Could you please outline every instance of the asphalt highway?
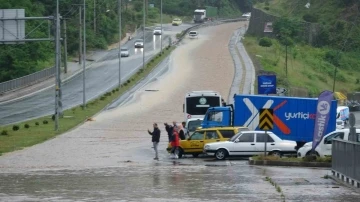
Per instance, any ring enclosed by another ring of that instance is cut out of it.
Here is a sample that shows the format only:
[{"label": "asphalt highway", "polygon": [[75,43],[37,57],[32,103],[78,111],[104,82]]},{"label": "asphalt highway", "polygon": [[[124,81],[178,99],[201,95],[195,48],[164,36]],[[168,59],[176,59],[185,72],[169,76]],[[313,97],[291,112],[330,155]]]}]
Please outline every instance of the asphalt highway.
[{"label": "asphalt highway", "polygon": [[[0,104],[0,125],[6,125],[23,121],[39,117],[53,114],[55,107],[55,92],[54,88],[48,88],[48,89],[38,92],[24,98]],[[119,68],[118,49],[114,49],[109,51],[99,62],[92,64],[90,68],[86,69],[86,100],[88,101],[95,98],[118,85],[119,79]],[[151,29],[147,29],[145,32],[145,60],[147,60],[160,51],[161,37],[163,37],[163,46],[168,45],[169,43],[169,37],[173,37],[178,33],[192,26],[192,24],[183,24],[180,26],[163,25],[164,32],[162,36],[158,36],[154,36]],[[135,48],[134,43],[136,39],[143,38],[142,32],[139,32],[134,38],[122,46],[129,48],[130,57],[121,59],[121,80],[124,82],[140,69],[143,63],[143,48]],[[62,102],[63,110],[82,104],[83,100],[83,81],[82,72],[76,76],[62,83]]]}]

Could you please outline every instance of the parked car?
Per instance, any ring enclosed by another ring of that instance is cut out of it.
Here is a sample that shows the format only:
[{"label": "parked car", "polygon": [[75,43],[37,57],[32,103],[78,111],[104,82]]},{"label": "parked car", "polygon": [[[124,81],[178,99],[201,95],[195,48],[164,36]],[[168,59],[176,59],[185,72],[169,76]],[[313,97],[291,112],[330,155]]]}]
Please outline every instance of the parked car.
[{"label": "parked car", "polygon": [[122,49],[121,47],[120,55],[121,53],[121,57],[129,57],[129,50],[127,48],[123,47]]},{"label": "parked car", "polygon": [[[232,137],[239,132],[250,130],[246,127],[218,127],[216,128],[198,129],[186,140],[181,140],[180,143],[179,153],[178,155],[180,159],[184,154],[191,154],[195,157],[199,156],[198,155],[203,153],[203,148],[205,143],[206,144],[212,142],[217,142],[226,141],[230,138]],[[170,152],[172,147],[170,143],[169,142],[167,149],[168,152]]]},{"label": "parked car", "polygon": [[192,38],[198,38],[198,32],[196,31],[190,31],[189,33],[189,37]]},{"label": "parked car", "polygon": [[162,28],[160,27],[155,27],[154,31],[153,32],[154,35],[162,35]]},{"label": "parked car", "polygon": [[281,156],[285,154],[296,154],[296,141],[281,140],[278,136],[271,132],[267,132],[267,135],[265,135],[265,131],[243,131],[232,137],[229,141],[224,142],[220,142],[212,143],[205,144],[204,149],[204,153],[209,155],[213,155],[219,160],[223,160],[230,156],[252,156],[262,154],[264,153],[265,139],[267,142],[267,151],[270,155],[274,155]]},{"label": "parked car", "polygon": [[175,18],[172,22],[173,27],[174,26],[178,26],[182,24],[182,20],[178,18]]},{"label": "parked car", "polygon": [[143,48],[144,46],[144,44],[143,39],[139,39],[135,40],[135,44],[134,42],[135,48]]},{"label": "parked car", "polygon": [[349,107],[345,106],[338,106],[337,109],[337,116],[336,118],[344,121],[345,123],[346,124],[349,119],[350,111],[349,112]]},{"label": "parked car", "polygon": [[[332,140],[335,138],[343,139],[344,140],[348,140],[350,131],[349,129],[339,129],[325,135],[322,139],[319,144],[315,149],[315,154],[318,156],[322,157],[331,156],[332,148]],[[310,155],[311,155],[312,143],[313,142],[308,142],[302,147],[298,150],[297,155],[300,158]],[[357,139],[360,140],[360,129],[356,129]]]}]

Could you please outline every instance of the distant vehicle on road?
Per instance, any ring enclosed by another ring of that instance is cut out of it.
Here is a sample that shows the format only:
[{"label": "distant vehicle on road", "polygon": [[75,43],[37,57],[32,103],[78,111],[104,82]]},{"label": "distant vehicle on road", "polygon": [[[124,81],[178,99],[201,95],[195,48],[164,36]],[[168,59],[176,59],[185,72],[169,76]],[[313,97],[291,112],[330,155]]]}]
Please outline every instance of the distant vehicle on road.
[{"label": "distant vehicle on road", "polygon": [[121,57],[129,57],[129,50],[127,48],[123,47],[122,49],[121,47],[120,55],[121,53]]},{"label": "distant vehicle on road", "polygon": [[182,24],[182,20],[180,18],[176,18],[172,21],[172,25],[174,26],[178,26]]},{"label": "distant vehicle on road", "polygon": [[281,156],[285,154],[296,154],[296,142],[294,141],[283,140],[273,133],[269,131],[266,136],[264,131],[243,131],[232,137],[229,141],[223,142],[218,142],[205,144],[204,149],[204,153],[215,156],[219,160],[223,160],[230,156],[249,156],[264,154],[265,139],[267,143],[267,150],[270,156],[271,155]]},{"label": "distant vehicle on road", "polygon": [[[180,159],[184,154],[191,154],[195,157],[199,156],[198,155],[203,153],[203,150],[204,144],[212,142],[218,142],[225,141],[232,137],[239,132],[250,130],[246,127],[218,127],[220,128],[200,129],[196,130],[187,140],[181,140],[180,143],[179,153],[178,155]],[[171,148],[171,143],[169,143],[167,149],[168,152],[170,152],[172,147]]]},{"label": "distant vehicle on road", "polygon": [[155,27],[154,31],[153,32],[154,35],[162,35],[162,31],[161,27]]},{"label": "distant vehicle on road", "polygon": [[336,129],[344,129],[345,127],[345,122],[343,120],[339,119],[337,119],[336,122]]},{"label": "distant vehicle on road", "polygon": [[144,47],[144,43],[143,39],[136,39],[134,44],[135,48],[143,48]]},{"label": "distant vehicle on road", "polygon": [[251,18],[251,12],[247,12],[249,13],[245,13],[241,16],[246,18],[249,19]]},{"label": "distant vehicle on road", "polygon": [[221,96],[218,92],[214,91],[204,90],[206,91],[192,91],[185,94],[185,98],[183,106],[183,110],[184,114],[186,120],[190,118],[203,118],[207,111],[209,107],[217,107],[221,106],[222,102],[221,101]]},{"label": "distant vehicle on road", "polygon": [[[336,138],[342,139],[345,140],[349,140],[349,136],[350,130],[348,129],[339,129],[325,135],[322,139],[319,144],[315,149],[315,154],[318,156],[322,157],[331,156],[332,154],[332,140]],[[300,158],[310,155],[311,155],[312,143],[313,142],[308,142],[302,147],[298,150],[297,155]],[[360,129],[356,129],[356,131],[357,139],[360,140]]]},{"label": "distant vehicle on road", "polygon": [[196,31],[190,31],[189,33],[189,37],[192,38],[198,38],[198,32]]},{"label": "distant vehicle on road", "polygon": [[204,9],[196,9],[194,12],[194,23],[203,23],[205,21],[206,15],[206,10]]}]

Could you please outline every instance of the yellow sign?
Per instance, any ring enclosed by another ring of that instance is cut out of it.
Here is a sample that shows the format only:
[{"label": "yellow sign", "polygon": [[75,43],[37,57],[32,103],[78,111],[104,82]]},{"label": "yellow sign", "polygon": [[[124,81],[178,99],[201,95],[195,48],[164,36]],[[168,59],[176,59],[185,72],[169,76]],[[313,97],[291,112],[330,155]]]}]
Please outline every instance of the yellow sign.
[{"label": "yellow sign", "polygon": [[269,109],[263,108],[264,109],[260,109],[259,122],[259,128],[262,130],[272,130],[273,128],[273,109]]}]

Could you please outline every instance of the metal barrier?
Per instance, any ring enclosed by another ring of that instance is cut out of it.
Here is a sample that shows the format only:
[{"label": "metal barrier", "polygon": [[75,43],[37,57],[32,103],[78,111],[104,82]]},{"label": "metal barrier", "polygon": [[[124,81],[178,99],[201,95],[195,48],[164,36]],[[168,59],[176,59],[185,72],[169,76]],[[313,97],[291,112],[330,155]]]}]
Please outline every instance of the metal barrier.
[{"label": "metal barrier", "polygon": [[342,180],[356,187],[360,188],[360,142],[353,142],[337,139],[333,139],[332,144],[332,169],[333,175]]},{"label": "metal barrier", "polygon": [[23,87],[42,81],[54,76],[55,72],[55,67],[51,67],[25,76],[15,79],[1,83],[0,84],[0,94],[8,91]]}]

